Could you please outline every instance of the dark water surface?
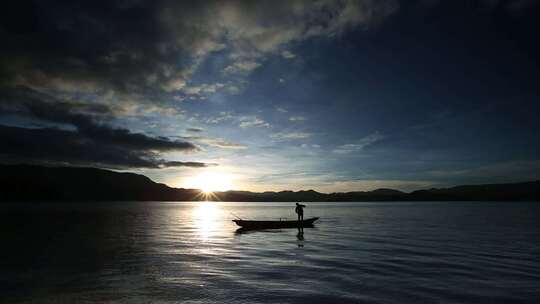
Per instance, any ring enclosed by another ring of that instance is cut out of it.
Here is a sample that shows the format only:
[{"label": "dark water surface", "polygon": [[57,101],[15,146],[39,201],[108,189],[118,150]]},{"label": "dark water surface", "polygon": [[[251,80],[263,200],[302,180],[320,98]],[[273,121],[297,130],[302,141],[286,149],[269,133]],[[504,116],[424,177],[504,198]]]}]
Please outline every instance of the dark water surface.
[{"label": "dark water surface", "polygon": [[404,203],[307,203],[306,217],[321,216],[315,228],[305,229],[302,237],[296,229],[271,230],[237,234],[230,211],[247,219],[268,219],[294,216],[294,203],[211,203],[118,202],[112,203],[11,203],[1,205],[0,303],[40,302],[48,303],[122,302],[127,303],[540,303],[540,203],[470,202]]}]

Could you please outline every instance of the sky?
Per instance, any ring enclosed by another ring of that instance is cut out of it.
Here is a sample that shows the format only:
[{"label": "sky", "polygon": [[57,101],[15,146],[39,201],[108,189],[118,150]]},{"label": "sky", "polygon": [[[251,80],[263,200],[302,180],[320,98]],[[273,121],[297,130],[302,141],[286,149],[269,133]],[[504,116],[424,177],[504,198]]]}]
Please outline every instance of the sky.
[{"label": "sky", "polygon": [[314,189],[323,192],[370,190],[381,188],[407,190],[468,184],[515,182],[540,179],[540,24],[539,1],[524,0],[414,1],[382,0],[334,1],[118,1],[20,1],[5,7],[0,14],[0,162],[69,166],[86,166],[139,173],[174,187],[193,187],[207,176],[222,180],[227,188],[257,191]]}]

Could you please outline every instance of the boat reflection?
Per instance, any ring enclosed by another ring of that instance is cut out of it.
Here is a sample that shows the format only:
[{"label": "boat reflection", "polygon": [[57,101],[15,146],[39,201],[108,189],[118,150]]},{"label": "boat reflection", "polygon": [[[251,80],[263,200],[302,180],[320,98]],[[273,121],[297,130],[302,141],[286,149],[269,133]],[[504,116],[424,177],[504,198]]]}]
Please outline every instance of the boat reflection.
[{"label": "boat reflection", "polygon": [[[239,235],[248,234],[259,232],[270,233],[281,233],[286,231],[290,231],[291,230],[285,228],[277,229],[267,229],[247,228],[241,227],[243,228],[239,228],[235,231],[235,235]],[[297,246],[303,249],[305,240],[304,235],[304,228],[314,228],[314,224],[309,226],[303,227],[297,227],[298,231],[296,235],[297,242]]]},{"label": "boat reflection", "polygon": [[238,228],[235,232],[235,234],[244,234],[258,232],[263,232],[278,233],[284,231],[282,230],[287,230],[293,228],[297,228],[299,232],[298,231],[299,236],[301,234],[303,238],[304,228],[313,228],[315,227],[312,223],[311,225],[307,225],[303,227],[288,227],[276,229],[268,228],[250,228],[244,227]]}]

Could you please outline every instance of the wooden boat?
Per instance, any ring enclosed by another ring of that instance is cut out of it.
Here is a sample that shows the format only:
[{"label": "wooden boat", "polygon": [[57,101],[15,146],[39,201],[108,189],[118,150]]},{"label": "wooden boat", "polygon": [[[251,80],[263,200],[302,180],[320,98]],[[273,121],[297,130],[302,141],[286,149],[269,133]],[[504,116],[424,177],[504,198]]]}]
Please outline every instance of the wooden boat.
[{"label": "wooden boat", "polygon": [[289,228],[312,227],[314,222],[320,218],[318,217],[312,217],[314,218],[309,218],[302,221],[292,220],[267,221],[243,220],[240,219],[232,220],[234,222],[239,226],[246,229],[270,229]]}]

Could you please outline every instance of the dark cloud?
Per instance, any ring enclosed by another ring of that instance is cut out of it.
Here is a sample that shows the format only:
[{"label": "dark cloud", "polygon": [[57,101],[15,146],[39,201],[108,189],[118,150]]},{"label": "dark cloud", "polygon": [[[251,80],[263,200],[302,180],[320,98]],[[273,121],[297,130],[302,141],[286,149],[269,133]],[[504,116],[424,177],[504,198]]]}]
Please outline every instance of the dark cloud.
[{"label": "dark cloud", "polygon": [[[431,1],[366,0],[218,1],[121,0],[91,1],[16,1],[0,10],[0,88],[1,160],[155,168],[173,166],[199,167],[209,165],[165,157],[168,152],[191,152],[202,146],[208,158],[221,159],[255,168],[257,172],[281,170],[303,172],[318,169],[348,177],[400,178],[414,172],[459,170],[471,164],[538,159],[539,143],[537,130],[539,45],[537,38],[538,2],[527,0]],[[380,23],[392,14],[392,21]]]},{"label": "dark cloud", "polygon": [[169,161],[161,164],[162,166],[169,167],[194,167],[198,168],[212,166],[217,166],[217,164],[213,163],[190,162],[170,161]]},{"label": "dark cloud", "polygon": [[196,142],[210,146],[215,147],[226,149],[245,149],[248,147],[247,146],[240,144],[232,142],[230,142],[220,138],[212,138],[200,136],[186,136],[182,137],[179,137],[185,140],[195,141]]},{"label": "dark cloud", "polygon": [[6,15],[1,25],[3,41],[7,42],[0,53],[3,66],[7,68],[3,74],[10,80],[29,85],[63,91],[90,91],[112,89],[123,91],[143,89],[148,81],[147,76],[154,75],[157,81],[162,80],[165,70],[182,66],[185,62],[178,62],[177,47],[170,46],[172,39],[156,20],[159,7],[151,2],[140,2],[132,1],[128,6],[126,1],[103,1],[91,4],[82,2],[60,1],[53,4],[36,1],[35,3],[16,4],[5,10]]},{"label": "dark cloud", "polygon": [[176,151],[190,152],[197,151],[198,147],[189,142],[173,140],[165,137],[153,137],[140,133],[134,133],[127,129],[113,127],[106,122],[112,118],[112,112],[106,105],[72,103],[59,100],[25,88],[2,90],[0,107],[1,113],[30,117],[38,120],[59,124],[58,128],[30,128],[7,126],[1,126],[2,147],[0,151],[3,159],[11,161],[57,162],[118,167],[140,167],[153,168],[179,166],[200,167],[207,166],[203,163],[170,161],[166,161],[159,158],[159,153]]},{"label": "dark cloud", "polygon": [[0,126],[0,135],[2,139],[2,144],[0,150],[0,159],[4,162],[22,162],[50,164],[83,165],[117,168],[151,168],[174,167],[206,167],[206,163],[190,162],[166,161],[159,159],[158,154],[148,150],[135,150],[119,145],[103,143],[96,139],[82,136],[77,132],[51,128],[31,129],[16,127]]},{"label": "dark cloud", "polygon": [[[179,106],[168,102],[184,100],[186,96],[198,96],[213,94],[228,84],[230,93],[239,89],[229,81],[198,84],[192,77],[212,52],[223,51],[228,56],[222,67],[216,67],[218,72],[232,65],[236,70],[249,72],[262,64],[266,55],[280,53],[287,44],[317,36],[333,36],[357,25],[367,25],[395,11],[394,0],[384,0],[382,6],[369,0],[349,1],[323,1],[313,4],[309,1],[284,2],[264,1],[255,4],[243,1],[96,1],[53,1],[55,2],[26,1],[13,3],[0,12],[0,87],[0,114],[12,114],[30,120],[16,126],[4,127],[2,131],[10,146],[1,150],[3,158],[18,158],[35,161],[63,161],[71,163],[100,164],[131,167],[204,166],[198,163],[167,162],[159,158],[159,153],[166,152],[199,150],[194,144],[184,141],[175,141],[165,137],[155,137],[112,126],[119,121],[122,110],[136,107],[143,104],[177,110]],[[242,149],[247,147],[222,139],[199,138],[198,142],[209,146],[232,149]],[[243,121],[241,125],[270,126],[259,118],[254,122]],[[140,117],[135,119],[140,126],[146,121]],[[202,132],[196,128],[190,128],[188,132]]]},{"label": "dark cloud", "polygon": [[17,83],[40,89],[58,92],[71,92],[102,93],[109,90],[127,94],[143,94],[146,99],[157,100],[166,94],[182,92],[188,96],[194,87],[190,87],[190,77],[204,57],[213,52],[225,49],[233,55],[229,67],[239,67],[244,70],[248,61],[253,66],[259,66],[265,54],[278,52],[288,43],[316,36],[333,36],[359,25],[368,26],[397,10],[397,2],[393,0],[376,1],[362,0],[354,1],[342,0],[338,1],[300,1],[288,2],[262,1],[255,3],[247,1],[119,1],[57,1],[53,3],[38,1],[27,1],[14,3],[4,9],[0,21],[0,33],[3,44],[0,54],[0,61],[3,68],[0,74],[3,83]]}]

